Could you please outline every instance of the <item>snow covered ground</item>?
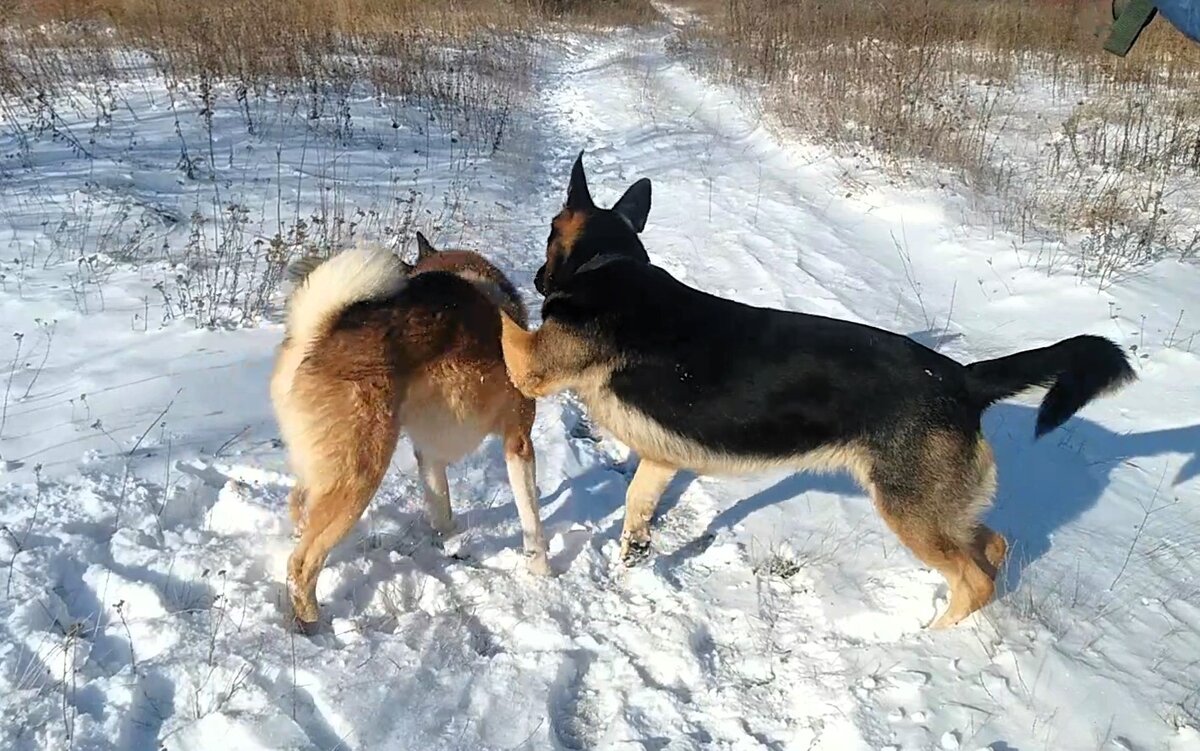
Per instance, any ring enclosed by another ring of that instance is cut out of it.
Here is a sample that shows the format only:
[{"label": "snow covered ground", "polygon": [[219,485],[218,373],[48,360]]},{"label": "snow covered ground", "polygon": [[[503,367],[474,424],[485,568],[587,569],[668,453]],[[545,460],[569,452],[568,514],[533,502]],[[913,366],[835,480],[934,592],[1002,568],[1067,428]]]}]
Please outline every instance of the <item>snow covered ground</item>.
[{"label": "snow covered ground", "polygon": [[[4,749],[830,749],[1200,749],[1200,270],[1167,260],[1102,291],[1069,272],[1050,271],[1044,252],[974,224],[969,195],[892,183],[866,165],[771,134],[732,94],[697,78],[664,51],[669,29],[548,40],[534,93],[495,154],[474,153],[367,98],[350,102],[352,129],[334,134],[265,108],[252,135],[235,106],[215,112],[211,146],[190,115],[178,132],[167,95],[148,80],[124,92],[104,123],[63,107],[61,128],[85,134],[87,157],[61,138],[0,136],[1,333],[0,526],[0,744]],[[902,549],[847,478],[806,475],[676,481],[661,507],[652,562],[627,571],[615,559],[630,461],[620,445],[598,435],[569,397],[541,402],[535,436],[544,514],[556,578],[528,576],[499,445],[492,441],[450,473],[462,533],[441,550],[429,541],[407,444],[366,517],[332,556],[317,588],[328,627],[311,640],[289,630],[282,579],[291,544],[284,459],[267,400],[267,377],[281,328],[276,314],[256,326],[195,328],[179,295],[192,285],[157,247],[203,246],[218,221],[251,244],[341,201],[372,239],[411,224],[442,244],[480,248],[501,265],[536,306],[531,282],[574,155],[582,147],[596,199],[610,203],[638,176],[653,179],[654,202],[644,239],[652,259],[689,284],[743,301],[859,320],[907,333],[965,362],[1089,332],[1110,336],[1134,352],[1140,381],[1034,443],[1034,399],[997,405],[985,417],[1000,469],[1000,493],[988,521],[1014,543],[1002,598],[951,632],[923,630],[945,601],[945,583]],[[187,177],[178,166],[180,140],[210,155],[216,174]]]}]

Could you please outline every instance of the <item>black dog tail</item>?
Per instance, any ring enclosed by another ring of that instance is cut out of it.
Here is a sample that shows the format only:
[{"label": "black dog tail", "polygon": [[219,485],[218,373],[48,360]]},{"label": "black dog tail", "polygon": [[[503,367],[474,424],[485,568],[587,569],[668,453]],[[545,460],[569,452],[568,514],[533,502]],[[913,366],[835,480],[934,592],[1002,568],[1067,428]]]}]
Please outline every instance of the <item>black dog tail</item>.
[{"label": "black dog tail", "polygon": [[1091,335],[1080,335],[1043,348],[1029,350],[999,358],[972,363],[966,366],[968,388],[982,410],[994,403],[1015,395],[1035,386],[1049,389],[1039,408],[1034,436],[1040,437],[1061,425],[1086,404],[1101,394],[1118,389],[1136,378],[1126,355],[1118,345],[1107,338]]}]

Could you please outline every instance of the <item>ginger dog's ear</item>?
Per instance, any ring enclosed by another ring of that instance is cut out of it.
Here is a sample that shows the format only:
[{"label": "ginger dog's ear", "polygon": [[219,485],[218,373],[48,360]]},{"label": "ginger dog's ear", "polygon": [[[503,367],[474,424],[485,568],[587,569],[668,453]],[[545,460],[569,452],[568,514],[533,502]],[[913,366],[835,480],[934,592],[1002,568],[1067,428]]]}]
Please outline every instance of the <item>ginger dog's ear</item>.
[{"label": "ginger dog's ear", "polygon": [[418,262],[427,258],[439,252],[419,230],[416,235],[418,251]]}]

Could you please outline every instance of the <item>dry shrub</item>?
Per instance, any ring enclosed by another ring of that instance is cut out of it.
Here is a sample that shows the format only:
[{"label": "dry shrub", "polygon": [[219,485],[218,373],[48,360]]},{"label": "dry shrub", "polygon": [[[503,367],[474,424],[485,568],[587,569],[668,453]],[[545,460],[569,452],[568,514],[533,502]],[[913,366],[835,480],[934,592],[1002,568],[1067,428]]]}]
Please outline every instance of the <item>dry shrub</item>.
[{"label": "dry shrub", "polygon": [[[158,68],[180,77],[199,76],[257,86],[281,81],[349,84],[369,80],[384,94],[410,94],[428,85],[434,71],[454,73],[460,65],[494,66],[507,73],[529,65],[528,48],[505,44],[549,23],[641,23],[655,16],[648,0],[271,0],[12,0],[13,6],[0,16],[0,92],[17,92],[35,82],[39,88],[91,78],[115,79],[128,71],[128,61],[112,60],[112,51],[136,49],[150,54]],[[447,47],[475,60],[445,59]],[[41,52],[69,46],[71,54],[44,56]]]},{"label": "dry shrub", "polygon": [[0,97],[9,116],[22,110],[35,114],[61,99],[88,95],[83,84],[99,87],[149,75],[160,76],[172,88],[199,92],[205,111],[211,111],[216,99],[228,93],[244,104],[264,95],[304,98],[310,120],[319,120],[330,109],[344,109],[348,97],[365,93],[437,112],[451,128],[461,128],[467,140],[485,145],[502,126],[515,98],[525,90],[534,52],[519,27],[530,18],[497,0],[433,3],[416,0],[227,0],[88,0],[84,2],[38,0],[18,8],[0,34]]},{"label": "dry shrub", "polygon": [[[120,263],[165,263],[170,271],[155,287],[164,320],[184,317],[206,327],[255,322],[267,313],[289,255],[312,252],[325,255],[360,239],[404,246],[418,220],[423,227],[463,227],[477,159],[491,156],[524,120],[517,118],[539,58],[536,34],[547,28],[643,22],[654,15],[647,0],[61,0],[0,0],[0,131],[15,148],[0,161],[0,180],[20,180],[30,191],[23,210],[52,216],[40,238],[48,251],[26,243],[19,263],[48,265],[101,255]],[[68,145],[83,175],[131,147],[113,142],[112,122],[144,106],[151,90],[173,119],[183,190],[198,206],[186,219],[158,220],[155,207],[87,182],[77,188],[79,199],[64,206],[38,191],[36,151],[48,142]],[[403,174],[395,164],[365,202],[340,156],[362,146],[365,127],[380,145],[403,133],[409,158]],[[255,182],[274,143],[274,172],[295,171],[294,183],[285,188],[277,176],[271,216],[262,211],[263,187]],[[258,146],[254,153],[220,147],[233,128]],[[289,164],[279,150],[299,142],[299,164]],[[410,157],[418,145],[426,156],[423,165]],[[431,142],[439,155],[429,162]]]},{"label": "dry shrub", "polygon": [[595,23],[607,25],[630,25],[646,23],[659,19],[659,15],[649,0],[525,0],[524,6],[528,8],[539,18],[550,18],[565,19],[573,23]]},{"label": "dry shrub", "polygon": [[[1141,250],[1122,254],[1150,261],[1168,248],[1187,249],[1192,232],[1186,210],[1175,213],[1160,197],[1173,195],[1177,181],[1200,179],[1200,49],[1161,20],[1148,29],[1130,57],[1120,59],[1104,53],[1095,31],[1101,19],[1097,2],[1015,2],[1000,0],[919,0],[909,3],[881,3],[876,0],[729,0],[700,4],[707,21],[686,32],[683,48],[717,77],[753,85],[781,124],[838,146],[866,147],[902,166],[909,160],[928,160],[957,172],[969,184],[1001,200],[990,210],[1003,227],[1028,233],[1083,230],[1101,238],[1134,237]],[[1104,280],[1116,273],[1105,265]]]}]

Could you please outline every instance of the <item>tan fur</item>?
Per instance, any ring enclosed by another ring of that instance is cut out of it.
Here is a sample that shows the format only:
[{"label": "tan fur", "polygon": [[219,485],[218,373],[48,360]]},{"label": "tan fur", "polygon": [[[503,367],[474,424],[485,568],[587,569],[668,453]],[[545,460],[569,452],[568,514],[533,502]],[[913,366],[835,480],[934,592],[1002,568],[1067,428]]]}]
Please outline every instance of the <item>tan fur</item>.
[{"label": "tan fur", "polygon": [[956,624],[988,603],[993,596],[995,571],[988,572],[971,550],[964,548],[941,530],[908,517],[895,515],[879,505],[884,520],[900,539],[921,561],[940,572],[946,578],[950,591],[950,599],[947,610],[930,625],[935,629],[947,628]]},{"label": "tan fur", "polygon": [[1004,537],[979,522],[995,491],[996,473],[992,450],[981,434],[971,442],[947,433],[932,433],[926,437],[919,462],[908,470],[915,490],[908,494],[869,483],[867,487],[883,519],[917,558],[944,575],[950,588],[950,601],[946,611],[932,624],[932,628],[946,628],[956,624],[988,603],[994,595],[994,582],[1008,549]]},{"label": "tan fur", "polygon": [[522,327],[528,325],[528,317],[524,306],[516,295],[505,292],[504,287],[511,289],[511,285],[502,272],[480,255],[471,251],[457,250],[442,250],[433,255],[422,258],[416,267],[415,273],[430,271],[449,271],[472,283],[506,314]]},{"label": "tan fur", "polygon": [[621,360],[552,320],[532,333],[510,320],[503,323],[502,345],[511,380],[526,396],[539,397],[570,389],[584,402],[591,419],[639,454],[641,462],[627,493],[622,556],[650,541],[649,525],[659,498],[677,469],[686,469],[705,474],[741,474],[773,469],[825,472],[847,470],[872,496],[885,521],[917,557],[946,576],[951,593],[949,609],[932,626],[939,628],[954,625],[988,602],[993,597],[995,576],[1008,550],[1004,537],[979,523],[995,492],[996,474],[992,450],[981,435],[971,443],[951,434],[933,433],[926,437],[916,466],[903,468],[919,491],[903,498],[883,492],[873,481],[873,470],[881,459],[866,446],[853,443],[834,445],[777,460],[716,453],[669,429],[618,399],[608,387],[609,377]]},{"label": "tan fur", "polygon": [[[430,524],[445,535],[453,530],[445,467],[471,451],[489,434],[501,434],[523,528],[529,568],[536,573],[548,573],[546,547],[538,513],[530,437],[536,406],[509,382],[500,349],[498,311],[525,321],[525,311],[501,273],[480,256],[464,251],[448,251],[423,258],[413,270],[413,277],[432,271],[451,271],[472,284],[481,294],[469,293],[449,301],[445,311],[399,304],[373,306],[346,314],[345,308],[331,309],[318,337],[309,342],[286,337],[279,350],[271,388],[272,400],[297,484],[288,501],[300,538],[288,564],[288,582],[297,619],[306,630],[318,621],[315,582],[330,549],[352,528],[379,487],[403,428],[414,442]],[[351,324],[335,325],[342,316],[352,316]]]},{"label": "tan fur", "polygon": [[650,524],[662,495],[678,471],[678,467],[642,457],[627,492],[625,519],[621,539],[621,556],[626,559],[635,553],[634,547],[648,547],[650,539]]},{"label": "tan fur", "polygon": [[587,218],[585,213],[564,208],[552,221],[552,226],[555,231],[554,239],[549,243],[547,250],[546,272],[548,276],[552,276],[557,269],[569,256],[573,250],[574,246],[586,223]]},{"label": "tan fur", "polygon": [[572,388],[590,379],[605,379],[615,365],[613,361],[598,361],[598,354],[590,343],[574,335],[553,321],[546,322],[537,332],[529,332],[506,314],[501,316],[503,329],[501,338],[505,363],[512,383],[524,394],[531,398],[548,395]]}]

